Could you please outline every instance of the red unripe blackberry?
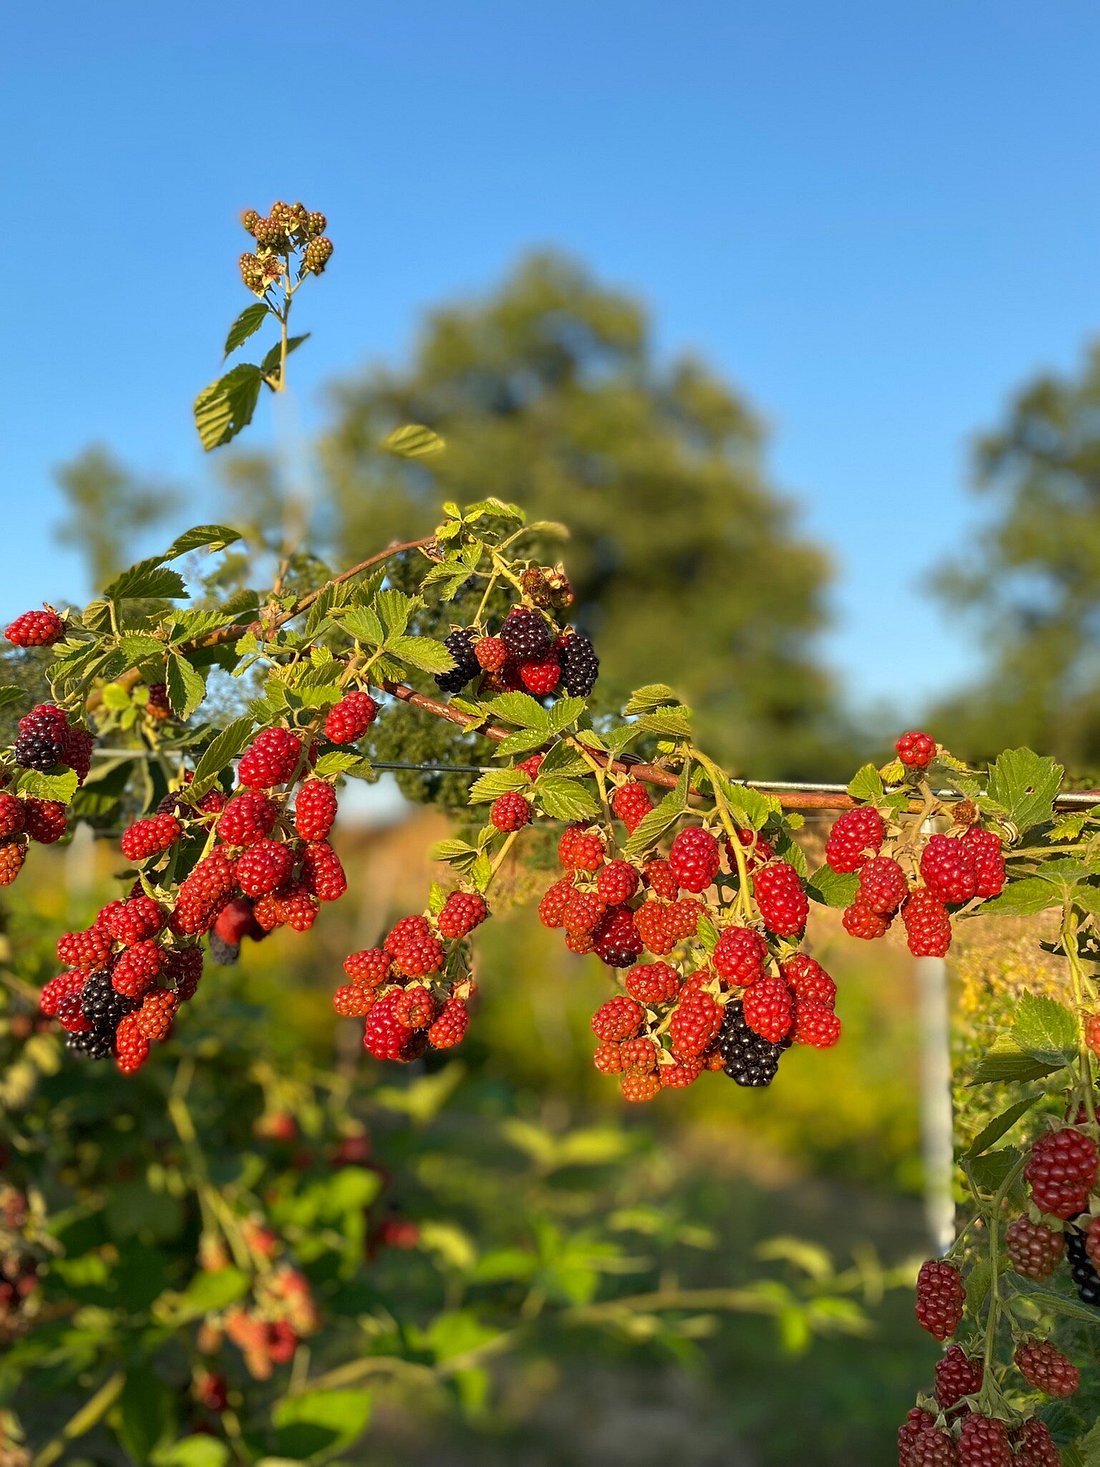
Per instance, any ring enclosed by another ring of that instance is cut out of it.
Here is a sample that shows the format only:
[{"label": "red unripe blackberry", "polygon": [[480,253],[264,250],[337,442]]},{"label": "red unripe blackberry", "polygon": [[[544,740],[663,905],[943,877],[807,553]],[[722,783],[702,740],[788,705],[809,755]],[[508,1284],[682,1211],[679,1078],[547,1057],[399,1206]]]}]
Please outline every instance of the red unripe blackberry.
[{"label": "red unripe blackberry", "polygon": [[899,1429],[897,1438],[899,1467],[910,1467],[910,1451],[917,1435],[924,1429],[935,1425],[935,1416],[918,1406],[909,1410],[906,1421]]},{"label": "red unripe blackberry", "polygon": [[6,792],[0,792],[0,840],[23,832],[25,815],[23,802],[15,796]]},{"label": "red unripe blackberry", "polygon": [[830,1048],[838,1042],[841,1034],[841,1021],[829,1006],[812,1000],[796,998],[793,1007],[793,1021],[790,1037],[794,1043],[808,1045],[818,1049]]},{"label": "red unripe blackberry", "polygon": [[270,834],[278,819],[279,809],[275,802],[262,793],[246,790],[233,795],[223,807],[218,818],[217,830],[220,840],[226,845],[244,847],[253,846]]},{"label": "red unripe blackberry", "polygon": [[112,950],[112,940],[106,929],[96,924],[84,931],[65,933],[57,941],[57,955],[60,961],[74,967],[91,969],[101,967],[108,959]]},{"label": "red unripe blackberry", "polygon": [[673,840],[668,859],[670,867],[681,888],[691,893],[701,893],[711,885],[720,868],[719,845],[714,835],[700,826],[688,826],[681,830]]},{"label": "red unripe blackberry", "polygon": [[674,1053],[679,1058],[690,1058],[700,1055],[709,1048],[717,1036],[722,1025],[723,1009],[710,995],[702,992],[684,992],[671,1017],[668,1032]]},{"label": "red unripe blackberry", "polygon": [[944,1260],[929,1260],[922,1264],[917,1278],[915,1313],[921,1327],[941,1341],[954,1334],[962,1318],[965,1299],[965,1291],[959,1270],[952,1264]]},{"label": "red unripe blackberry", "polygon": [[878,853],[885,838],[885,825],[879,812],[869,805],[841,813],[833,824],[826,842],[825,855],[827,864],[837,873],[850,873],[859,869],[865,859]]},{"label": "red unripe blackberry", "polygon": [[265,838],[246,849],[235,861],[234,870],[237,883],[244,894],[251,897],[259,897],[272,892],[289,879],[294,865],[293,851],[279,841]]},{"label": "red unripe blackberry", "polygon": [[672,1064],[662,1064],[656,1072],[662,1088],[686,1088],[693,1084],[702,1072],[703,1068],[702,1060],[696,1056],[679,1058]]},{"label": "red unripe blackberry", "polygon": [[445,957],[444,948],[434,936],[413,937],[402,943],[394,955],[394,964],[399,971],[409,977],[419,977],[437,972],[442,968]]},{"label": "red unripe blackberry", "polygon": [[663,858],[655,858],[646,863],[643,872],[645,883],[656,896],[668,901],[675,901],[680,893],[680,884],[669,862]]},{"label": "red unripe blackberry", "polygon": [[1032,1221],[1027,1215],[1021,1215],[1008,1225],[1005,1231],[1006,1252],[1016,1272],[1026,1277],[1041,1281],[1052,1275],[1065,1252],[1065,1238],[1062,1232],[1053,1230],[1043,1223]]},{"label": "red unripe blackberry", "polygon": [[679,940],[677,923],[673,914],[673,907],[666,902],[647,900],[634,911],[634,922],[645,951],[655,956],[664,956],[671,952]]},{"label": "red unripe blackberry", "polygon": [[654,1099],[661,1089],[661,1081],[656,1073],[632,1072],[621,1074],[620,1081],[620,1089],[624,1099],[632,1103],[642,1103]]},{"label": "red unripe blackberry", "polygon": [[198,947],[184,947],[165,950],[162,956],[162,972],[161,976],[175,984],[175,991],[181,1002],[189,1000],[194,997],[202,975],[204,959],[202,949]]},{"label": "red unripe blackberry", "polygon": [[234,868],[223,852],[216,850],[199,862],[180,886],[179,898],[170,924],[175,932],[191,936],[209,930],[221,908],[229,898],[235,887]]},{"label": "red unripe blackberry", "polygon": [[842,925],[851,936],[866,940],[876,940],[884,935],[891,924],[891,918],[875,911],[858,899],[842,912]]},{"label": "red unripe blackberry", "polygon": [[808,916],[809,904],[801,881],[795,868],[787,862],[776,860],[761,868],[753,879],[753,891],[757,906],[767,928],[778,936],[796,936],[804,930]]},{"label": "red unripe blackberry", "polygon": [[254,901],[248,897],[239,897],[227,903],[221,910],[214,925],[213,932],[223,942],[232,947],[238,947],[246,936],[254,940],[259,940],[266,935],[266,931],[256,918]]},{"label": "red unripe blackberry", "polygon": [[1012,1453],[1006,1425],[1003,1421],[972,1412],[964,1418],[957,1445],[958,1467],[1012,1467]]},{"label": "red unripe blackberry", "polygon": [[618,1041],[608,1040],[603,1040],[597,1046],[593,1056],[594,1067],[601,1073],[607,1075],[620,1074],[623,1068],[621,1045]]},{"label": "red unripe blackberry", "polygon": [[1095,1141],[1081,1132],[1068,1127],[1039,1137],[1033,1144],[1023,1172],[1030,1185],[1032,1199],[1040,1212],[1067,1219],[1087,1209],[1091,1190],[1096,1180],[1100,1158]]},{"label": "red unripe blackberry", "polygon": [[286,783],[294,776],[302,762],[304,750],[300,738],[288,729],[280,727],[262,729],[241,757],[238,769],[238,777],[241,784],[252,789],[266,789]]},{"label": "red unripe blackberry", "polygon": [[473,644],[473,653],[480,667],[487,672],[499,672],[504,666],[508,659],[508,652],[504,642],[498,637],[487,636],[479,639]]},{"label": "red unripe blackberry", "polygon": [[370,695],[361,690],[352,690],[328,711],[324,726],[325,736],[330,742],[341,745],[357,741],[362,738],[377,716],[379,709],[378,705]]},{"label": "red unripe blackberry", "polygon": [[428,1030],[428,1042],[434,1049],[443,1050],[457,1046],[463,1039],[468,1028],[469,1016],[466,1004],[462,999],[450,998],[443,1006],[441,1011]]},{"label": "red unripe blackberry", "polygon": [[601,1005],[592,1017],[591,1026],[599,1039],[621,1041],[633,1037],[638,1034],[644,1020],[644,1011],[638,1002],[625,995],[617,995]]},{"label": "red unripe blackberry", "polygon": [[1032,1418],[1022,1424],[1016,1435],[1015,1453],[1012,1467],[1062,1467],[1062,1458],[1045,1423],[1037,1418]]},{"label": "red unripe blackberry", "polygon": [[546,696],[556,689],[561,679],[561,666],[556,655],[552,654],[544,658],[521,663],[519,667],[519,677],[525,688],[535,696]]},{"label": "red unripe blackberry", "polygon": [[392,955],[383,948],[373,948],[354,953],[345,958],[343,965],[344,971],[354,983],[364,987],[375,988],[385,982],[390,976],[392,968]]},{"label": "red unripe blackberry", "polygon": [[944,956],[950,946],[952,935],[950,917],[942,901],[930,890],[923,888],[912,891],[902,910],[902,918],[906,931],[909,950],[915,956]]},{"label": "red unripe blackberry", "polygon": [[61,617],[51,609],[37,611],[28,611],[22,614],[6,627],[4,634],[7,640],[17,647],[38,647],[52,645],[64,635],[64,624]]},{"label": "red unripe blackberry", "polygon": [[904,1459],[899,1456],[899,1462],[904,1461],[904,1467],[958,1467],[958,1458],[954,1441],[948,1431],[933,1424],[924,1427],[916,1433]]},{"label": "red unripe blackberry", "polygon": [[399,1021],[414,1029],[426,1028],[435,1017],[437,1006],[436,1002],[429,990],[421,985],[414,984],[400,991],[399,995],[395,1001],[394,1012]]},{"label": "red unripe blackberry", "polygon": [[538,916],[541,923],[548,928],[560,928],[563,924],[566,907],[576,890],[570,878],[561,878],[553,883],[545,892],[538,906]]},{"label": "red unripe blackberry", "polygon": [[971,853],[961,839],[937,834],[930,837],[921,855],[920,870],[926,886],[944,902],[959,904],[967,902],[976,894],[977,880]]},{"label": "red unripe blackberry", "polygon": [[761,934],[749,928],[736,926],[724,929],[720,934],[712,956],[713,965],[721,978],[731,987],[749,985],[762,978],[768,955],[767,943]]},{"label": "red unripe blackberry", "polygon": [[413,914],[399,919],[384,939],[383,946],[388,953],[395,954],[404,945],[411,940],[425,938],[431,935],[431,927],[426,917],[420,914]]},{"label": "red unripe blackberry", "polygon": [[623,904],[630,900],[638,889],[639,877],[636,868],[625,860],[613,860],[600,868],[595,879],[598,895],[610,906]]},{"label": "red unripe blackberry", "polygon": [[124,1074],[135,1073],[146,1061],[150,1052],[150,1042],[139,1025],[137,1014],[133,1014],[122,1017],[115,1035],[115,1052],[117,1069]]},{"label": "red unripe blackberry", "polygon": [[537,777],[545,755],[537,753],[515,765],[517,770],[521,771],[533,782]]},{"label": "red unripe blackberry", "polygon": [[777,1044],[789,1034],[793,1019],[793,1007],[790,992],[782,978],[764,977],[749,985],[742,994],[744,1021],[753,1031],[770,1042]]},{"label": "red unripe blackberry", "polygon": [[662,962],[635,965],[629,969],[624,978],[625,986],[631,997],[646,1005],[661,1004],[675,997],[681,986],[681,978],[675,969]]},{"label": "red unripe blackberry", "polygon": [[1030,1387],[1050,1397],[1061,1397],[1073,1394],[1080,1384],[1080,1370],[1075,1366],[1048,1341],[1028,1337],[1017,1346],[1014,1356],[1015,1365]]},{"label": "red unripe blackberry", "polygon": [[49,845],[58,842],[67,832],[67,809],[61,802],[41,799],[29,795],[24,802],[24,831],[30,839],[39,844]]},{"label": "red unripe blackberry", "polygon": [[24,863],[26,854],[26,846],[18,842],[11,842],[0,846],[0,887],[5,887],[12,884],[18,876]]},{"label": "red unripe blackberry", "polygon": [[706,910],[706,905],[697,899],[689,897],[682,897],[669,906],[669,921],[677,941],[685,941],[696,936],[700,917]]},{"label": "red unripe blackberry", "polygon": [[312,779],[306,781],[299,787],[295,802],[294,816],[296,833],[303,839],[309,841],[320,841],[327,837],[335,821],[337,810],[337,797],[334,787],[322,780]]},{"label": "red unripe blackberry", "polygon": [[115,961],[112,971],[112,983],[117,992],[131,998],[139,998],[153,985],[161,970],[161,950],[153,940],[142,940],[122,952]]},{"label": "red unripe blackberry", "polygon": [[654,1073],[658,1066],[658,1050],[652,1039],[644,1034],[621,1042],[619,1052],[623,1072]]},{"label": "red unripe blackberry", "polygon": [[512,832],[520,830],[530,822],[532,815],[532,806],[522,795],[515,791],[506,791],[492,803],[490,810],[490,820],[495,828],[503,832]]},{"label": "red unripe blackberry", "polygon": [[[763,865],[775,858],[775,851],[771,844],[758,832],[748,829],[737,829],[738,844],[742,850],[747,870],[751,873]],[[737,872],[738,868],[733,842],[727,838],[725,844],[727,859],[731,871]]]},{"label": "red unripe blackberry", "polygon": [[39,1012],[46,1017],[56,1017],[61,999],[70,994],[79,994],[83,989],[87,975],[84,971],[62,973],[47,982],[43,987],[39,996]]},{"label": "red unripe blackberry", "polygon": [[634,920],[634,915],[627,906],[610,907],[593,933],[593,951],[608,966],[622,968],[632,966],[643,949],[643,942]]},{"label": "red unripe blackberry", "polygon": [[797,953],[780,964],[780,970],[789,987],[796,998],[832,1008],[836,995],[836,985],[833,979],[815,959],[804,953]]},{"label": "red unripe blackberry", "polygon": [[628,832],[632,834],[637,828],[641,821],[653,808],[651,799],[648,792],[643,785],[634,780],[628,780],[613,791],[611,802],[613,813],[622,821]]},{"label": "red unripe blackberry", "polygon": [[1084,1251],[1087,1259],[1095,1269],[1100,1269],[1100,1217],[1094,1217],[1090,1219],[1084,1235]]},{"label": "red unripe blackberry", "polygon": [[902,867],[892,858],[879,856],[868,859],[860,868],[858,901],[875,913],[892,914],[902,905],[908,893],[908,883]]},{"label": "red unripe blackberry", "polygon": [[1084,1037],[1086,1046],[1095,1054],[1100,1056],[1100,1014],[1092,1014],[1085,1019],[1084,1028]]},{"label": "red unripe blackberry", "polygon": [[307,888],[322,902],[338,901],[347,890],[347,878],[338,854],[328,842],[321,840],[307,843],[301,852],[302,876]]},{"label": "red unripe blackberry", "polygon": [[485,921],[488,915],[488,908],[483,897],[478,893],[455,890],[450,893],[436,920],[437,927],[441,935],[450,940],[457,940],[464,937]]},{"label": "red unripe blackberry", "polygon": [[94,739],[90,732],[81,725],[66,727],[62,739],[62,759],[78,776],[78,783],[82,786],[90,770]]},{"label": "red unripe blackberry", "polygon": [[578,935],[592,934],[607,912],[607,904],[594,893],[574,891],[565,905],[562,917],[562,923],[568,932]]},{"label": "red unripe blackberry", "polygon": [[120,846],[123,855],[129,861],[140,862],[167,851],[179,838],[182,833],[182,826],[173,814],[163,813],[148,819],[139,820],[130,825],[121,837]]},{"label": "red unripe blackberry", "polygon": [[553,643],[553,633],[550,625],[542,614],[530,608],[516,607],[509,612],[501,628],[500,638],[504,643],[509,657],[518,663],[537,661],[549,653]]},{"label": "red unripe blackberry", "polygon": [[145,994],[140,1008],[134,1016],[136,1025],[149,1041],[161,1041],[166,1038],[171,1028],[172,1021],[178,1009],[180,1000],[177,994],[166,989],[158,988]]},{"label": "red unripe blackberry", "polygon": [[366,1018],[364,1032],[364,1047],[377,1059],[401,1060],[415,1032],[397,1018],[396,1006],[401,990],[394,990],[374,1003]]},{"label": "red unripe blackberry", "polygon": [[154,899],[143,893],[112,907],[104,922],[105,931],[117,941],[128,947],[155,936],[163,930],[166,919],[164,911]]},{"label": "red unripe blackberry", "polygon": [[931,762],[936,752],[936,742],[929,734],[917,731],[902,734],[896,742],[896,750],[901,761],[907,768],[918,769],[926,768]]},{"label": "red unripe blackberry", "polygon": [[990,898],[999,894],[1003,889],[1006,877],[1005,863],[1002,843],[997,834],[973,824],[960,839],[960,843],[967,851],[972,861],[977,895],[983,898]]},{"label": "red unripe blackberry", "polygon": [[567,870],[594,872],[603,864],[606,852],[603,837],[596,831],[591,831],[582,825],[575,824],[566,828],[559,840],[558,851],[560,864]]},{"label": "red unripe blackberry", "polygon": [[935,1366],[935,1393],[937,1401],[944,1410],[950,1410],[965,1396],[977,1394],[981,1390],[984,1376],[984,1367],[982,1359],[969,1356],[958,1344],[953,1344]]},{"label": "red unripe blackberry", "polygon": [[93,1025],[84,1014],[82,999],[82,988],[62,993],[56,1001],[55,1012],[59,1024],[66,1032],[75,1034],[91,1032]]}]

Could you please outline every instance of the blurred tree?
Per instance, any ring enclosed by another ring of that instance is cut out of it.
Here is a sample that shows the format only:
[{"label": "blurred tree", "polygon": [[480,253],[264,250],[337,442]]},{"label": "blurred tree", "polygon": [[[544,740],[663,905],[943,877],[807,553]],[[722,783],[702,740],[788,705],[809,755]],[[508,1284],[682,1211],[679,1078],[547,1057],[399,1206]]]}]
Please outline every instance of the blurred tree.
[{"label": "blurred tree", "polygon": [[1041,375],[1014,398],[1001,428],[979,441],[976,451],[976,486],[995,501],[996,513],[964,558],[950,564],[937,576],[937,589],[950,606],[974,613],[988,638],[990,669],[983,681],[943,705],[935,714],[936,732],[954,748],[977,759],[1015,742],[1047,750],[1080,771],[1100,767],[1100,716],[1094,695],[1100,670],[1100,369],[1100,345],[1096,345],[1076,378]]},{"label": "blurred tree", "polygon": [[[386,541],[421,534],[442,500],[491,495],[518,502],[536,519],[569,518],[575,536],[565,553],[583,627],[594,635],[603,661],[602,689],[609,702],[619,704],[632,687],[658,679],[671,682],[698,709],[701,733],[717,753],[754,775],[820,775],[845,754],[833,717],[831,683],[816,657],[812,639],[824,622],[822,597],[829,573],[824,554],[798,533],[793,507],[767,482],[761,463],[764,431],[734,391],[696,361],[656,363],[643,305],[594,281],[580,266],[556,254],[540,254],[523,261],[492,296],[431,313],[410,371],[371,370],[336,391],[337,422],[321,443],[338,543],[348,558]],[[389,430],[407,421],[428,424],[446,439],[446,453],[417,460],[398,459],[379,448]]]},{"label": "blurred tree", "polygon": [[68,504],[68,515],[55,531],[60,543],[74,547],[83,555],[92,586],[100,588],[135,558],[132,549],[135,536],[167,520],[179,506],[179,496],[160,483],[142,479],[127,468],[108,448],[93,444],[56,471],[56,478]]}]

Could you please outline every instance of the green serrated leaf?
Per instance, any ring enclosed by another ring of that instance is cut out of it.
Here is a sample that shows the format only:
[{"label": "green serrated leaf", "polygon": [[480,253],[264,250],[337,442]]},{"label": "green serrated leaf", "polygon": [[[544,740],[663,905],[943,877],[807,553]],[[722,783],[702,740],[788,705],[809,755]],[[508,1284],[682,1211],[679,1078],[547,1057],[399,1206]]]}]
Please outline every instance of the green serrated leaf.
[{"label": "green serrated leaf", "polygon": [[177,716],[185,721],[191,717],[205,698],[206,688],[204,677],[185,659],[174,651],[169,654],[166,669],[166,681],[170,705]]},{"label": "green serrated leaf", "polygon": [[452,838],[434,842],[429,851],[429,860],[451,864],[461,869],[470,866],[478,857],[478,849],[461,840]]},{"label": "green serrated leaf", "polygon": [[1061,785],[1065,769],[1051,758],[1040,756],[1026,747],[1003,752],[990,768],[987,789],[987,796],[1004,810],[1012,822],[1022,831],[1051,818],[1054,799]]},{"label": "green serrated leaf", "polygon": [[463,512],[463,518],[468,522],[472,523],[487,517],[498,518],[516,524],[524,523],[526,516],[519,506],[493,497],[489,497],[466,506]]},{"label": "green serrated leaf", "polygon": [[1013,1036],[1018,1046],[1033,1058],[1048,1064],[1059,1066],[1066,1064],[1076,1055],[1078,1048],[1078,1023],[1072,1012],[1049,996],[1025,992],[1016,1005]]},{"label": "green serrated leaf", "polygon": [[968,1165],[969,1172],[977,1186],[986,1192],[993,1193],[998,1191],[1020,1159],[1020,1152],[1013,1148],[1004,1148],[994,1151],[989,1151],[971,1160]]},{"label": "green serrated leaf", "polygon": [[669,706],[641,715],[638,721],[640,726],[644,731],[674,738],[690,738],[692,731],[690,711],[682,706]]},{"label": "green serrated leaf", "polygon": [[256,302],[244,308],[229,329],[225,343],[224,354],[227,357],[261,328],[269,313],[269,306],[264,302]]},{"label": "green serrated leaf", "polygon": [[1090,1324],[1094,1329],[1100,1321],[1100,1313],[1095,1306],[1087,1305],[1077,1299],[1057,1293],[1053,1290],[1023,1279],[1014,1279],[1018,1293],[1039,1305],[1045,1311]]},{"label": "green serrated leaf", "polygon": [[23,701],[27,697],[26,690],[17,685],[0,685],[0,708]]},{"label": "green serrated leaf", "polygon": [[135,665],[147,659],[164,657],[165,643],[157,638],[147,634],[125,633],[119,639],[119,649],[130,662]]},{"label": "green serrated leaf", "polygon": [[387,452],[406,458],[420,458],[433,456],[443,451],[446,445],[443,439],[431,429],[421,424],[406,424],[391,431],[382,441],[380,447]]},{"label": "green serrated leaf", "polygon": [[586,704],[584,699],[577,697],[562,697],[548,710],[549,725],[552,732],[560,733],[573,725],[585,711]]},{"label": "green serrated leaf", "polygon": [[386,589],[378,592],[375,598],[375,607],[387,631],[387,639],[401,636],[405,631],[414,608],[420,603],[396,589]]},{"label": "green serrated leaf", "polygon": [[[192,527],[176,538],[165,553],[162,559],[169,561],[199,549],[207,549],[213,552],[224,549],[240,540],[242,534],[233,528],[221,525],[212,524]],[[225,619],[224,608],[220,615]]]},{"label": "green serrated leaf", "polygon": [[1022,1050],[1014,1040],[1005,1036],[998,1036],[988,1052],[977,1064],[968,1085],[975,1085],[1003,1081],[1025,1083],[1042,1078],[1056,1071],[1061,1065],[1040,1060]]},{"label": "green serrated leaf", "polygon": [[349,636],[370,646],[376,647],[381,646],[385,638],[385,632],[380,618],[375,610],[368,606],[357,606],[348,611],[341,619],[341,624]]},{"label": "green serrated leaf", "polygon": [[687,769],[676,788],[667,795],[649,812],[645,815],[627,842],[625,853],[628,859],[635,859],[643,855],[672,827],[688,805]]},{"label": "green serrated leaf", "polygon": [[492,716],[526,729],[538,730],[545,736],[554,730],[549,713],[528,693],[512,692],[494,697],[489,704]]},{"label": "green serrated leaf", "polygon": [[857,772],[848,786],[848,794],[854,799],[874,804],[883,798],[884,790],[882,778],[873,764],[868,763]]},{"label": "green serrated leaf", "polygon": [[580,780],[551,775],[545,778],[540,778],[537,783],[537,796],[543,810],[549,817],[571,822],[591,818],[599,814],[599,806],[592,794]]},{"label": "green serrated leaf", "polygon": [[1037,877],[1027,877],[1020,880],[1011,881],[1000,895],[989,899],[982,904],[981,911],[983,916],[990,915],[1014,916],[1035,914],[1048,908],[1061,905],[1061,899],[1057,890],[1052,884]]},{"label": "green serrated leaf", "polygon": [[962,1160],[972,1160],[983,1153],[996,1142],[1001,1139],[1036,1102],[1040,1097],[1036,1095],[1029,1095],[1018,1101],[994,1118],[982,1129],[962,1155]]},{"label": "green serrated leaf", "polygon": [[471,804],[491,802],[505,792],[526,788],[530,782],[524,773],[516,769],[492,769],[484,773],[472,784],[468,793],[468,799]]},{"label": "green serrated leaf", "polygon": [[351,769],[360,762],[361,755],[352,750],[332,750],[318,757],[313,773],[320,778],[331,777],[342,773]]},{"label": "green serrated leaf", "polygon": [[15,790],[22,795],[44,800],[55,801],[67,805],[71,802],[78,788],[78,776],[75,771],[69,770],[55,774],[49,774],[27,769],[19,772],[14,782]]},{"label": "green serrated leaf", "polygon": [[667,685],[658,683],[644,686],[633,692],[623,710],[625,716],[629,717],[639,714],[643,714],[665,706],[679,703],[678,696],[672,688]]},{"label": "green serrated leaf", "polygon": [[194,419],[203,449],[209,451],[230,441],[251,422],[264,378],[260,368],[252,364],[240,364],[201,391],[194,403]]},{"label": "green serrated leaf", "polygon": [[[266,353],[261,363],[260,370],[264,377],[277,377],[281,364],[281,343],[276,343]],[[307,332],[302,334],[288,337],[286,352],[288,358],[302,344],[311,337],[311,333]]]},{"label": "green serrated leaf", "polygon": [[857,873],[838,873],[828,866],[824,865],[809,875],[807,880],[808,894],[812,900],[829,907],[840,908],[846,907],[853,902],[858,892],[859,880]]},{"label": "green serrated leaf", "polygon": [[778,796],[760,791],[733,781],[727,781],[724,792],[738,825],[757,831],[762,829],[771,815],[781,813],[782,805]]},{"label": "green serrated leaf", "polygon": [[164,566],[161,557],[151,557],[132,566],[115,578],[105,589],[104,596],[113,601],[142,598],[171,599],[186,599],[187,594],[183,580],[179,573]]},{"label": "green serrated leaf", "polygon": [[453,656],[443,644],[429,637],[417,636],[396,636],[388,639],[387,648],[392,655],[426,672],[438,674],[451,670],[455,665]]},{"label": "green serrated leaf", "polygon": [[718,929],[709,915],[704,911],[700,916],[697,924],[696,933],[708,954],[713,954],[719,935]]},{"label": "green serrated leaf", "polygon": [[254,725],[252,717],[242,717],[229,724],[217,734],[201,755],[196,767],[190,790],[195,798],[200,798],[212,788],[220,774],[242,750],[250,738]]},{"label": "green serrated leaf", "polygon": [[498,745],[498,752],[505,756],[512,756],[519,753],[526,753],[539,748],[544,743],[547,736],[544,731],[523,729],[509,735]]}]

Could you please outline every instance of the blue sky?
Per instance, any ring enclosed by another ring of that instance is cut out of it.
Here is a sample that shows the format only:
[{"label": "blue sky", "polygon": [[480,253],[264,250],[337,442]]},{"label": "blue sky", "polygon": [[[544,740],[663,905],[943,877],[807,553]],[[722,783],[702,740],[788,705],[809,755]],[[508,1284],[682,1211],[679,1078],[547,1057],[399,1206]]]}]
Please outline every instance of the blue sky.
[{"label": "blue sky", "polygon": [[1100,9],[1082,0],[1039,6],[948,0],[878,3],[562,0],[552,6],[467,0],[301,5],[57,1],[9,15],[0,67],[7,247],[1,496],[10,517],[3,608],[86,594],[77,555],[57,550],[50,531],[63,510],[50,471],[97,438],[132,464],[199,487],[204,473],[189,416],[194,392],[217,373],[223,330],[246,300],[236,276],[240,207],[296,196],[327,212],[338,254],[308,308],[316,338],[294,361],[305,424],[320,421],[324,383],[374,358],[403,359],[424,306],[492,284],[525,246],[561,244],[651,305],[660,352],[697,350],[735,381],[772,426],[772,475],[803,504],[803,525],[831,549],[838,575],[826,654],[858,701],[891,698],[903,716],[977,665],[971,636],[945,619],[921,587],[930,567],[972,535],[982,507],[966,493],[968,440],[996,420],[1008,393],[1039,368],[1072,369],[1100,314],[1100,184],[1094,78],[1100,55]]}]

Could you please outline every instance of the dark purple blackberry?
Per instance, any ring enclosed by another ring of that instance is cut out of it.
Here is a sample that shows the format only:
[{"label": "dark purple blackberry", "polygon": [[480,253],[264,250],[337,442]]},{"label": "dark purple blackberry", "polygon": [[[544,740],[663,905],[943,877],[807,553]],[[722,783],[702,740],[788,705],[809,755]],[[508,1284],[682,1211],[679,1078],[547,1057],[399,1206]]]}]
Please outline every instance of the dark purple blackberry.
[{"label": "dark purple blackberry", "polygon": [[759,1088],[770,1085],[776,1075],[781,1053],[788,1047],[788,1043],[773,1044],[755,1033],[745,1022],[742,1000],[732,1000],[727,1006],[717,1043],[718,1049],[724,1061],[724,1073],[741,1086]]},{"label": "dark purple blackberry", "polygon": [[480,675],[481,669],[472,649],[477,633],[472,630],[458,630],[451,633],[442,641],[456,663],[453,669],[435,676],[435,682],[442,692],[453,694],[459,692],[474,678]]},{"label": "dark purple blackberry", "polygon": [[1065,1231],[1067,1259],[1078,1296],[1082,1302],[1100,1308],[1100,1276],[1086,1254],[1085,1236],[1079,1228],[1068,1225]]},{"label": "dark purple blackberry", "polygon": [[238,962],[240,954],[240,944],[226,941],[215,931],[210,933],[209,944],[209,951],[212,962],[220,966],[232,966]]},{"label": "dark purple blackberry", "polygon": [[561,644],[559,655],[564,689],[572,697],[587,697],[593,690],[599,674],[599,659],[595,652],[591,639],[585,633],[572,633]]},{"label": "dark purple blackberry", "polygon": [[96,1027],[92,1030],[84,1033],[67,1033],[65,1042],[68,1049],[79,1056],[93,1060],[107,1059],[112,1055],[114,1047],[114,1029]]},{"label": "dark purple blackberry", "polygon": [[548,621],[538,612],[530,608],[516,607],[509,612],[501,628],[500,635],[510,657],[518,663],[543,660],[549,652],[553,641],[553,633]]},{"label": "dark purple blackberry", "polygon": [[128,998],[114,990],[109,969],[101,969],[89,975],[82,992],[82,1010],[84,1015],[98,1030],[113,1033],[122,1017],[140,1007],[140,1000]]},{"label": "dark purple blackberry", "polygon": [[21,767],[44,772],[51,770],[62,758],[62,744],[48,733],[30,733],[19,735],[15,742],[13,750],[15,762]]}]

